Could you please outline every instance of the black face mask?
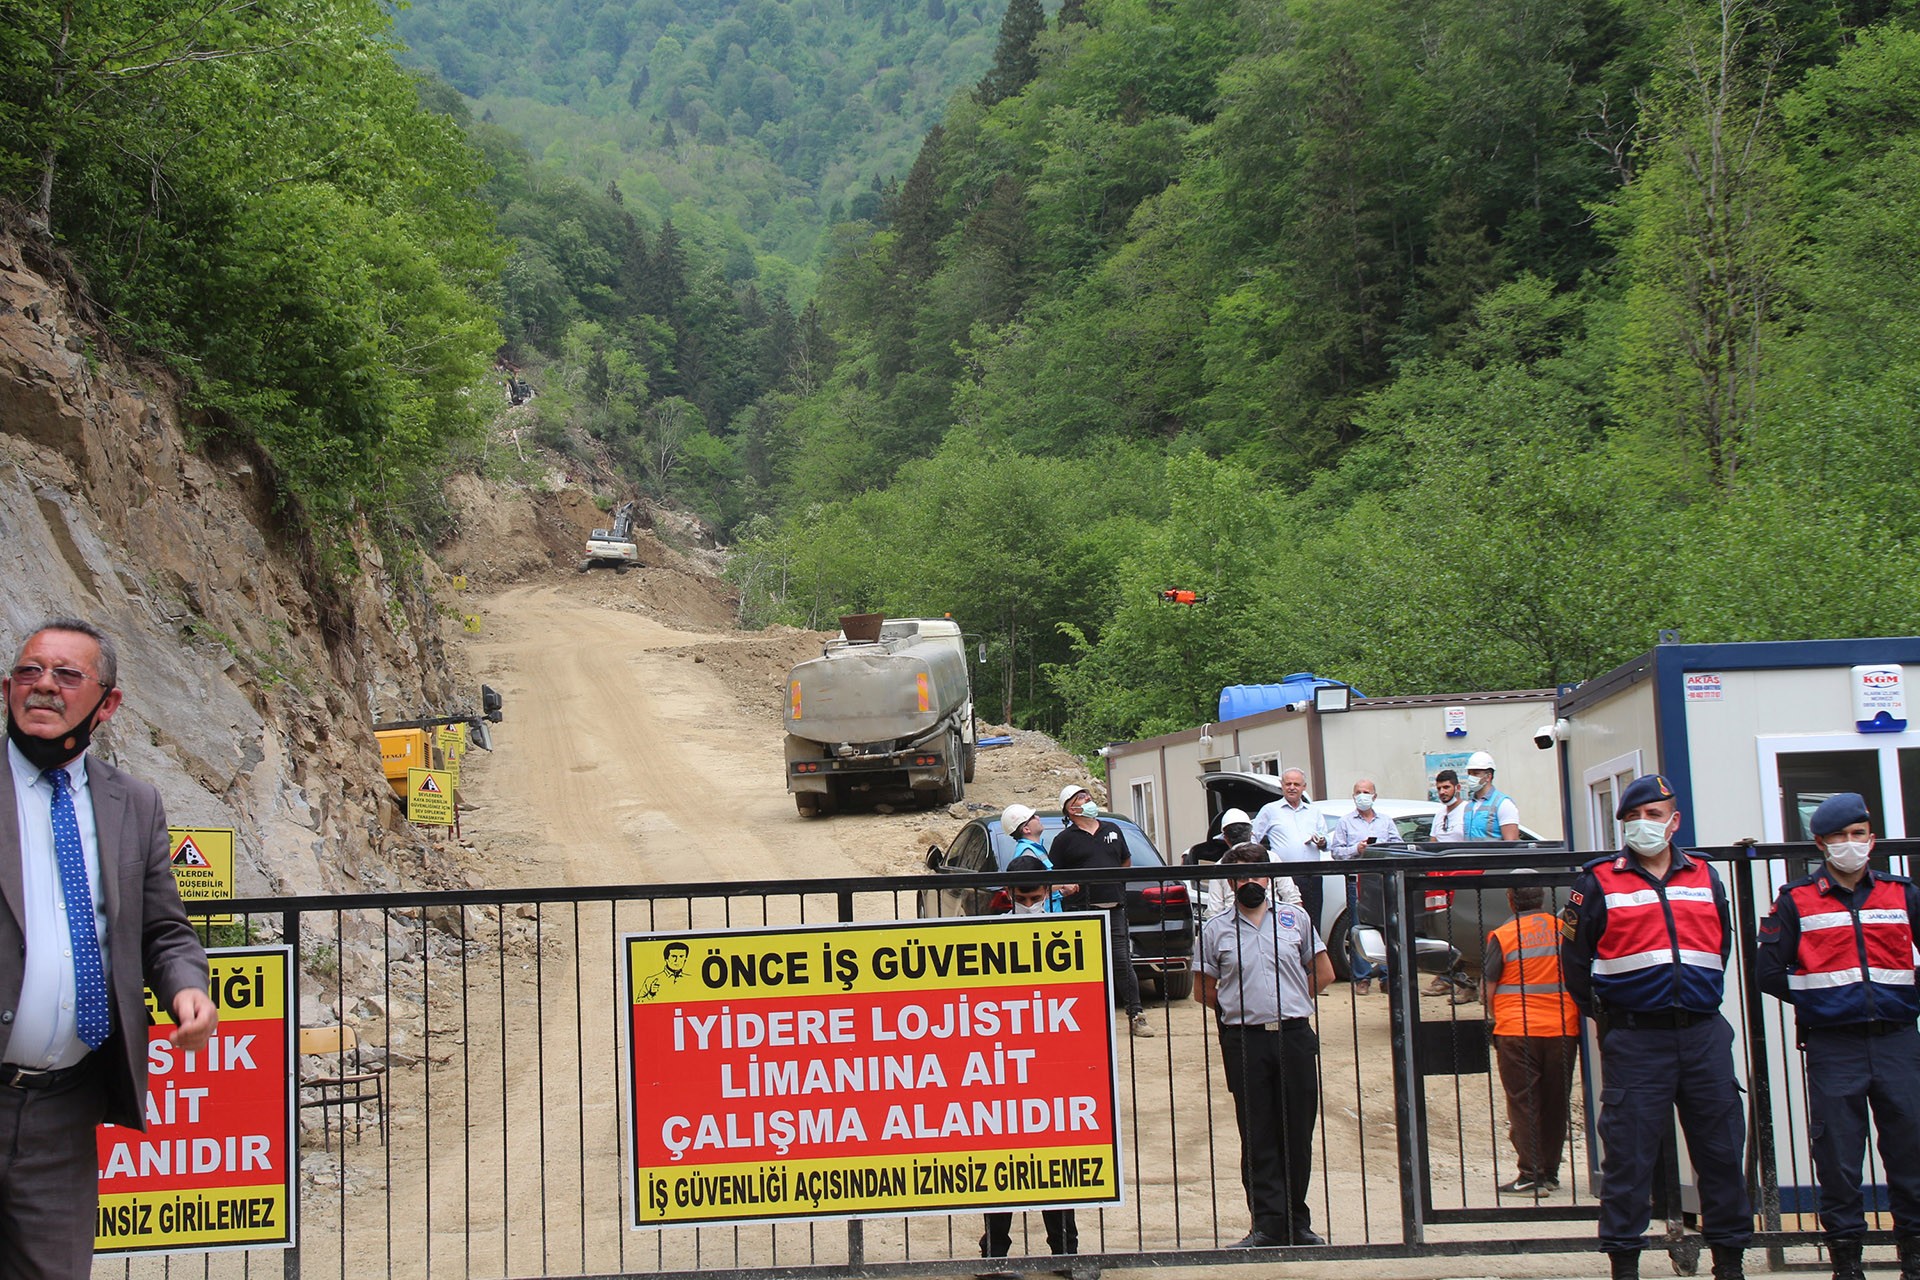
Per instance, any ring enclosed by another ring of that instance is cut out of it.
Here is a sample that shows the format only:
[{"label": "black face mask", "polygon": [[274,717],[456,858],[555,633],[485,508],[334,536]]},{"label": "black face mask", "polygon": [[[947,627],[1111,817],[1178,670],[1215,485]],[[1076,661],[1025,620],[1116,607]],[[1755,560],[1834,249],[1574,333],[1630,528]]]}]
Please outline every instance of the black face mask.
[{"label": "black face mask", "polygon": [[1237,901],[1247,909],[1257,909],[1267,901],[1267,886],[1257,882],[1247,882],[1238,887],[1235,894]]},{"label": "black face mask", "polygon": [[89,746],[97,714],[112,690],[107,688],[91,711],[79,723],[56,739],[39,738],[26,733],[12,717],[8,717],[7,738],[34,767],[43,771],[64,765],[75,758]]}]

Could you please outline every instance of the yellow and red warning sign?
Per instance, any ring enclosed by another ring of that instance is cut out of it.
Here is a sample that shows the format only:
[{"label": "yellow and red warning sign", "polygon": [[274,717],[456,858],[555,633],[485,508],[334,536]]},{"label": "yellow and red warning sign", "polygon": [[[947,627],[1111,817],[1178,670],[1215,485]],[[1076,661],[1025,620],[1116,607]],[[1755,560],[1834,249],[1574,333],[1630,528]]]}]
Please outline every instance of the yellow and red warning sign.
[{"label": "yellow and red warning sign", "polygon": [[452,785],[457,789],[460,784],[461,763],[467,750],[467,724],[463,723],[439,726],[435,731],[435,744],[440,748],[445,765],[445,771],[452,775]]},{"label": "yellow and red warning sign", "polygon": [[[236,895],[235,872],[235,830],[231,828],[192,828],[170,827],[170,863],[182,901],[189,904],[200,901],[233,899]],[[236,918],[229,913],[194,917],[215,924],[231,924]]]},{"label": "yellow and red warning sign", "polygon": [[451,771],[419,768],[410,768],[407,774],[408,820],[414,824],[450,826],[455,824],[454,804],[454,777]]},{"label": "yellow and red warning sign", "polygon": [[628,1103],[633,1158],[632,1227],[1121,1204],[1112,1008],[1106,980],[1106,925],[1098,914],[1071,914],[703,933],[636,935],[626,938],[624,986],[630,1017]]},{"label": "yellow and red warning sign", "polygon": [[291,1010],[292,951],[285,946],[216,949],[209,952],[212,994],[220,1013],[219,1028],[202,1051],[184,1052],[167,1042],[174,1023],[148,991],[146,1131],[104,1125],[97,1131],[100,1190],[95,1249],[103,1254],[289,1246],[294,1239],[296,1153]]}]

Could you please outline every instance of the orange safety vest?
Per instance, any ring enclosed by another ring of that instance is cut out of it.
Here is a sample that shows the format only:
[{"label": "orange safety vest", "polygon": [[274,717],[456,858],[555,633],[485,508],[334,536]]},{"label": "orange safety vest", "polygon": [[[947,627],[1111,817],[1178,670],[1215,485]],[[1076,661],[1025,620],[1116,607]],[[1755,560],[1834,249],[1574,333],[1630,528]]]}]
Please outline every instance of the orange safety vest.
[{"label": "orange safety vest", "polygon": [[1496,929],[1489,937],[1489,950],[1497,946],[1503,959],[1498,981],[1492,986],[1489,1004],[1494,1019],[1493,1034],[1509,1036],[1573,1036],[1579,1034],[1579,1016],[1576,1006],[1566,992],[1560,961],[1561,930],[1555,917],[1541,910],[1517,917]]}]

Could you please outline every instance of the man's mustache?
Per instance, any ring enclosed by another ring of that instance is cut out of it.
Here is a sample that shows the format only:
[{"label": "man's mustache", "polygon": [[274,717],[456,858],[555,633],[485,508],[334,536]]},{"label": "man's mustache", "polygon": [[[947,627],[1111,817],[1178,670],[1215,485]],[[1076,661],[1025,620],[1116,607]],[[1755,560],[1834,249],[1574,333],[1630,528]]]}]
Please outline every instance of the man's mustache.
[{"label": "man's mustache", "polygon": [[66,703],[62,695],[49,693],[29,693],[24,702],[24,710],[49,709],[63,714],[66,709]]}]

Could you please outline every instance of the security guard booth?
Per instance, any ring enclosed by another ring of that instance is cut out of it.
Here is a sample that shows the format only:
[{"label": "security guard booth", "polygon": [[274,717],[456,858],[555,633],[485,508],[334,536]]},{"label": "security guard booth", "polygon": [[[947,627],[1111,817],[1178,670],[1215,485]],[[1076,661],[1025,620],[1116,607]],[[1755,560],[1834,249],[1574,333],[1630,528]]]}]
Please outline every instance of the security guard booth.
[{"label": "security guard booth", "polygon": [[1920,832],[1920,725],[1907,722],[1903,670],[1920,662],[1920,637],[1710,645],[1662,644],[1644,656],[1563,693],[1558,704],[1565,737],[1561,755],[1567,836],[1578,851],[1620,848],[1614,800],[1624,783],[1640,773],[1662,772],[1685,801],[1678,842],[1691,846],[1725,845],[1750,836],[1769,843],[1808,840],[1805,820],[1823,799],[1850,790],[1866,796],[1878,834],[1889,840]]},{"label": "security guard booth", "polygon": [[[1675,842],[1686,847],[1725,847],[1750,838],[1766,846],[1807,842],[1807,818],[1824,799],[1847,790],[1864,796],[1882,842],[1920,834],[1920,724],[1908,721],[1906,669],[1920,670],[1920,636],[1837,640],[1716,644],[1665,643],[1609,673],[1563,691],[1557,707],[1566,832],[1574,850],[1591,853],[1623,847],[1615,813],[1620,790],[1636,775],[1660,772],[1678,794],[1683,817]],[[1756,924],[1786,880],[1802,875],[1819,856],[1811,845],[1783,850],[1759,849],[1751,862],[1719,865],[1735,907],[1736,951],[1727,977],[1724,1013],[1736,1031],[1735,1064],[1757,1107],[1747,1140],[1761,1160],[1760,1211],[1783,1214],[1812,1213],[1818,1204],[1806,1136],[1806,1102],[1791,1009],[1750,989],[1748,959]],[[1885,1205],[1884,1177],[1871,1150],[1866,1176],[1869,1211]],[[1692,1186],[1682,1185],[1683,1207],[1697,1209]],[[1890,870],[1907,875],[1906,858],[1894,857]],[[1876,850],[1874,865],[1887,869],[1889,859]],[[1690,1165],[1683,1155],[1678,1168],[1690,1180]]]}]

